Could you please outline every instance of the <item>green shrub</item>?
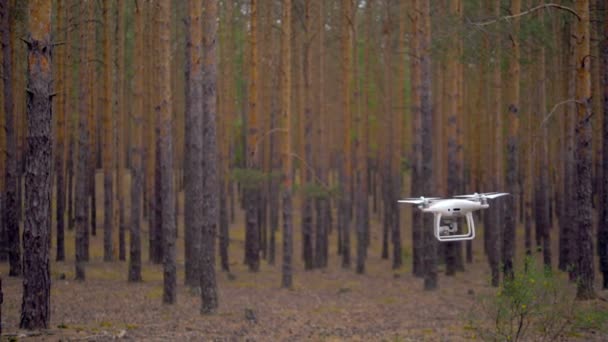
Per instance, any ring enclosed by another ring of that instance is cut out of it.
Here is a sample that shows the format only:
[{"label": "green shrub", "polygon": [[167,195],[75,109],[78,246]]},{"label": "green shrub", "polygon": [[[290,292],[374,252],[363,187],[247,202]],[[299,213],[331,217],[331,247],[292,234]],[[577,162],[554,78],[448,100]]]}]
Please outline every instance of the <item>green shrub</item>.
[{"label": "green shrub", "polygon": [[473,318],[471,324],[482,339],[487,340],[511,341],[532,340],[553,340],[572,330],[577,316],[574,303],[576,291],[574,284],[569,283],[566,277],[548,272],[535,265],[534,260],[527,260],[527,270],[515,273],[513,279],[505,281],[495,294],[481,298],[473,311]]}]

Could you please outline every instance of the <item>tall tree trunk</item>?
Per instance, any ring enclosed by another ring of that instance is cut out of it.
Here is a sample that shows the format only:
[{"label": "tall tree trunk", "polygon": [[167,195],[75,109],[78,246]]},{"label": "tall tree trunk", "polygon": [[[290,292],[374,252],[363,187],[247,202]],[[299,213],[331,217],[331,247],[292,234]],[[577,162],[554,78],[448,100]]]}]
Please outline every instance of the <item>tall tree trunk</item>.
[{"label": "tall tree trunk", "polygon": [[[305,2],[304,43],[303,61],[302,70],[304,81],[304,96],[303,103],[304,107],[302,127],[303,133],[301,144],[304,152],[301,157],[304,158],[304,162],[300,163],[304,186],[312,183],[312,149],[311,142],[312,138],[313,110],[312,87],[312,58],[313,40],[315,36],[313,25],[313,8],[310,2]],[[302,215],[303,249],[305,268],[307,270],[313,269],[314,265],[313,234],[313,205],[312,197],[306,191],[302,191]]]},{"label": "tall tree trunk", "polygon": [[[420,37],[419,44],[419,56],[421,77],[420,90],[420,108],[422,137],[421,142],[422,161],[421,168],[421,174],[425,176],[420,178],[420,192],[423,194],[432,194],[434,190],[433,175],[433,138],[432,129],[433,127],[431,89],[431,34],[430,11],[430,0],[420,0],[419,5],[420,21],[420,25],[417,33]],[[425,273],[424,282],[424,290],[433,290],[438,287],[437,280],[437,242],[433,233],[433,219],[431,215],[423,215],[423,238],[425,255],[424,256],[424,269]]]},{"label": "tall tree trunk", "polygon": [[[576,258],[575,239],[573,226],[575,225],[574,218],[575,210],[568,200],[562,200],[561,215],[559,222],[560,226],[559,243],[559,269],[563,271],[568,271],[571,281],[576,278],[574,263]],[[575,107],[572,103],[566,106],[566,113],[563,128],[564,151],[563,166],[564,171],[563,178],[563,194],[569,194],[574,192],[574,156],[573,147],[574,145]],[[573,31],[572,24],[564,24],[563,37],[568,50],[568,54],[564,62],[564,70],[569,70],[566,79],[564,93],[568,98],[574,98],[574,82],[576,69],[574,58],[574,51],[572,33]]]},{"label": "tall tree trunk", "polygon": [[9,276],[20,276],[22,272],[19,224],[19,203],[17,194],[18,188],[18,170],[17,129],[15,120],[15,116],[12,87],[12,73],[13,69],[12,60],[12,46],[10,42],[10,10],[8,0],[4,0],[0,2],[1,18],[0,26],[2,30],[1,36],[2,56],[4,108],[6,136],[6,163],[5,182],[6,192],[3,204],[4,206],[4,228],[6,232],[8,252],[10,267]]},{"label": "tall tree trunk", "polygon": [[49,254],[51,225],[50,221],[52,180],[51,176],[53,139],[51,126],[52,66],[51,17],[52,9],[51,2],[44,0],[32,0],[29,4],[29,18],[30,22],[27,49],[28,54],[27,83],[27,112],[28,126],[25,175],[25,191],[26,201],[23,237],[23,291],[20,328],[31,330],[48,328],[50,320],[50,291],[51,287]]},{"label": "tall tree trunk", "polygon": [[592,164],[591,157],[591,125],[590,118],[592,114],[591,107],[590,51],[590,39],[589,0],[577,0],[575,9],[581,18],[575,22],[575,29],[576,44],[575,48],[576,68],[575,97],[577,101],[576,108],[576,138],[575,152],[576,172],[575,183],[576,189],[575,193],[576,201],[576,223],[577,231],[575,240],[577,245],[577,257],[576,264],[578,278],[577,287],[577,298],[582,300],[596,298],[593,284],[594,279],[593,241],[592,236],[593,229],[592,216],[591,173]]},{"label": "tall tree trunk", "polygon": [[[608,19],[605,13],[605,15],[602,29],[603,33],[603,38],[601,42],[602,80],[603,121],[602,136],[603,149],[602,154],[603,183],[600,204],[601,215],[598,227],[597,239],[598,251],[600,262],[600,270],[603,276],[603,289],[608,289]],[[598,1],[601,7],[599,10],[605,12],[607,7],[604,1]]]},{"label": "tall tree trunk", "polygon": [[[447,113],[447,160],[448,164],[447,177],[447,196],[452,196],[461,192],[463,183],[462,176],[462,165],[459,157],[462,147],[459,141],[459,125],[463,115],[459,111],[459,103],[460,95],[459,91],[460,67],[459,69],[458,43],[459,37],[456,37],[448,48],[448,58],[446,74],[447,88],[447,101],[446,105]],[[456,273],[458,253],[458,249],[462,249],[461,242],[448,242],[445,247],[446,253],[446,275],[450,276]],[[456,19],[460,19],[462,15],[460,8],[459,0],[451,0],[449,4],[449,14]]]},{"label": "tall tree trunk", "polygon": [[128,282],[138,282],[142,281],[141,269],[142,265],[141,259],[141,218],[143,182],[142,143],[142,133],[144,102],[143,93],[144,89],[144,57],[143,53],[144,43],[144,5],[142,0],[135,3],[134,24],[135,41],[134,46],[134,65],[136,71],[134,75],[133,104],[133,114],[131,123],[133,128],[133,136],[131,148],[131,169],[132,174],[131,193],[130,236],[129,261]]},{"label": "tall tree trunk", "polygon": [[282,94],[281,119],[282,125],[286,130],[282,144],[282,183],[283,232],[283,250],[282,279],[281,286],[284,288],[291,288],[293,284],[293,227],[292,204],[292,182],[291,131],[291,113],[292,109],[291,102],[291,57],[292,21],[291,23],[292,4],[291,0],[283,0],[282,9],[281,60],[281,86]]},{"label": "tall tree trunk", "polygon": [[[250,46],[250,70],[248,92],[247,142],[246,147],[247,151],[246,158],[246,163],[248,172],[256,172],[259,168],[259,158],[260,152],[258,148],[258,140],[260,133],[258,130],[259,104],[258,88],[259,78],[258,73],[259,54],[257,41],[258,33],[258,0],[251,0]],[[245,259],[250,271],[259,272],[260,254],[259,256],[260,225],[258,221],[258,202],[260,199],[260,189],[247,185],[245,191],[246,229],[246,252]]]},{"label": "tall tree trunk", "polygon": [[[536,220],[537,230],[539,230],[542,237],[542,245],[544,266],[546,270],[551,270],[551,245],[550,232],[551,228],[550,215],[550,209],[549,205],[550,201],[549,195],[550,189],[549,179],[548,142],[548,127],[546,125],[541,128],[540,142],[534,145],[539,147],[538,160],[539,166],[538,170],[539,174],[538,178],[537,199],[538,203],[536,215]],[[538,77],[538,113],[539,118],[538,122],[541,122],[542,118],[547,110],[546,77],[546,57],[545,48],[541,47],[539,52]],[[544,14],[539,12],[540,22],[544,24]]]},{"label": "tall tree trunk", "polygon": [[204,165],[203,210],[205,214],[201,239],[201,245],[202,249],[200,267],[202,305],[201,312],[205,314],[215,313],[218,306],[218,295],[215,272],[215,245],[218,225],[220,218],[219,213],[220,179],[218,171],[218,153],[216,127],[217,109],[216,99],[217,89],[217,62],[218,0],[208,0],[205,5],[204,18],[204,58],[203,99],[203,125],[204,133],[203,138],[204,148]]},{"label": "tall tree trunk", "polygon": [[[510,192],[512,196],[507,197],[505,201],[503,234],[502,261],[505,278],[513,278],[513,261],[515,254],[515,234],[517,221],[517,217],[515,204],[519,198],[518,181],[518,136],[520,109],[520,67],[519,63],[520,53],[519,30],[519,17],[513,20],[513,33],[511,37],[512,49],[512,54],[509,60],[508,74],[506,88],[507,113],[508,129],[506,140],[507,145],[506,168],[506,191]],[[511,0],[510,13],[521,13],[521,0]]]},{"label": "tall tree trunk", "polygon": [[[412,19],[412,37],[410,41],[410,53],[412,57],[410,60],[410,74],[411,92],[410,96],[411,110],[411,128],[412,144],[411,151],[413,163],[410,185],[411,194],[414,196],[422,195],[419,186],[422,163],[421,142],[422,138],[420,104],[420,84],[421,80],[420,67],[419,43],[421,38],[420,33],[420,15],[417,9],[419,0],[414,0],[411,7],[410,16]],[[423,257],[424,253],[422,237],[423,237],[422,214],[418,209],[412,209],[412,245],[413,253],[412,262],[413,264],[412,271],[415,276],[420,277],[424,277],[424,261]]]},{"label": "tall tree trunk", "polygon": [[116,168],[117,185],[116,186],[117,193],[118,215],[117,219],[119,232],[118,236],[119,244],[119,249],[118,253],[120,262],[126,260],[126,246],[125,235],[126,227],[124,189],[124,174],[125,158],[127,142],[125,132],[129,132],[129,126],[126,120],[125,87],[126,80],[124,75],[126,74],[125,59],[125,37],[126,33],[125,26],[125,3],[119,0],[116,5],[116,25],[115,30],[117,44],[115,57],[117,66],[115,82],[116,96],[115,102],[117,107],[115,112],[117,129],[116,136],[117,159]]},{"label": "tall tree trunk", "polygon": [[[65,155],[66,119],[65,99],[67,93],[64,84],[67,74],[65,71],[66,58],[65,57],[65,50],[70,48],[68,44],[63,48],[58,50],[56,56],[57,60],[56,85],[57,96],[55,98],[55,106],[57,114],[57,125],[56,129],[57,135],[57,141],[55,157],[56,189],[56,261],[63,261],[65,258],[64,233],[65,225],[64,221],[65,217],[65,169],[64,165]],[[64,0],[59,0],[57,3],[56,31],[59,40],[66,41],[67,36],[65,33],[67,29],[65,22],[66,13]]]},{"label": "tall tree trunk", "polygon": [[187,101],[185,127],[186,141],[184,178],[185,186],[185,232],[184,236],[185,250],[185,280],[187,285],[194,287],[200,286],[201,235],[203,228],[204,213],[203,208],[203,185],[204,181],[203,160],[203,70],[202,59],[203,55],[202,44],[203,35],[202,26],[203,0],[190,0],[188,4],[189,17],[186,37],[188,37],[187,48],[189,57],[186,68],[188,69]]},{"label": "tall tree trunk", "polygon": [[[501,68],[499,63],[502,53],[500,47],[495,47],[494,63],[491,67],[491,94],[492,96],[489,102],[489,110],[494,112],[492,115],[492,135],[494,139],[493,151],[489,150],[493,162],[492,175],[489,176],[490,182],[493,189],[501,189],[503,182],[503,126],[502,99],[501,95],[502,89],[502,81]],[[486,213],[489,223],[487,230],[488,240],[487,252],[489,265],[491,269],[491,282],[492,286],[498,286],[500,281],[500,269],[502,242],[502,219],[503,207],[499,201],[493,205]],[[494,16],[498,17],[500,14],[500,1],[498,0],[491,5],[491,10]]]},{"label": "tall tree trunk", "polygon": [[103,40],[103,56],[104,64],[102,82],[103,93],[102,97],[103,107],[103,157],[104,179],[104,262],[113,261],[113,239],[114,213],[113,202],[114,198],[113,189],[114,159],[112,153],[115,148],[113,145],[112,110],[112,75],[114,71],[112,58],[111,39],[111,2],[108,0],[103,2],[103,23],[104,27]]},{"label": "tall tree trunk", "polygon": [[[90,84],[88,80],[92,75],[91,61],[87,59],[88,50],[92,48],[88,36],[91,30],[87,27],[93,23],[88,22],[80,26],[80,54],[79,73],[80,85],[79,102],[80,108],[79,112],[78,143],[78,155],[76,168],[75,201],[75,219],[76,223],[75,242],[75,274],[77,280],[85,280],[85,262],[87,258],[88,245],[86,241],[87,239],[89,226],[88,225],[88,193],[89,188],[88,183],[91,180],[89,176],[89,135],[90,97],[88,92]],[[91,12],[92,3],[89,1],[81,3],[79,10],[89,16]]]},{"label": "tall tree trunk", "polygon": [[343,218],[342,226],[342,268],[349,268],[351,262],[350,239],[352,196],[352,139],[351,134],[352,112],[351,108],[352,64],[354,19],[353,0],[342,0],[341,38],[342,54],[341,60],[342,62],[342,95],[341,102],[344,120],[344,125],[343,158],[344,156],[342,187],[341,209]]},{"label": "tall tree trunk", "polygon": [[172,93],[169,82],[171,77],[170,68],[171,53],[170,34],[170,3],[165,1],[159,1],[156,5],[158,20],[159,42],[159,52],[157,68],[159,87],[160,134],[161,140],[160,150],[161,180],[161,191],[162,209],[163,261],[163,304],[175,304],[177,295],[176,290],[176,248],[175,244],[176,234],[174,197],[173,166],[172,107]]}]

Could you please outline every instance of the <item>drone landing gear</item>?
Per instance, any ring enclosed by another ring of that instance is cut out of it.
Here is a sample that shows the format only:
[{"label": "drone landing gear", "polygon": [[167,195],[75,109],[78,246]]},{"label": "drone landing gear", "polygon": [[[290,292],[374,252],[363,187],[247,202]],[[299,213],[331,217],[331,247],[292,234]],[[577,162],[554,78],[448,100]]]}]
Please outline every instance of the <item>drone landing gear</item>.
[{"label": "drone landing gear", "polygon": [[439,241],[454,241],[471,240],[475,238],[475,233],[474,220],[471,212],[466,214],[467,227],[467,231],[463,234],[453,234],[458,232],[458,225],[456,220],[447,222],[449,224],[441,226],[441,219],[442,215],[439,213],[434,214],[435,220],[434,224],[435,236]]}]

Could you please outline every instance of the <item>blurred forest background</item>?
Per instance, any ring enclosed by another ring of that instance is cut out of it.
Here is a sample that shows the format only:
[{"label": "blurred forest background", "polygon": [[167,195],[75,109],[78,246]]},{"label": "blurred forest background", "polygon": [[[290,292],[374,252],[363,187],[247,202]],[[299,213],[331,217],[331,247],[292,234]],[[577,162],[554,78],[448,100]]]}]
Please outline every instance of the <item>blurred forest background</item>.
[{"label": "blurred forest background", "polygon": [[[404,281],[421,289],[417,296],[428,296],[447,282],[449,289],[469,275],[480,281],[472,288],[506,291],[538,263],[544,280],[567,278],[577,298],[600,305],[608,282],[608,124],[608,5],[602,0],[407,0],[187,0],[0,0],[0,33],[2,69],[0,131],[1,270],[13,298],[23,296],[20,308],[12,306],[13,329],[50,328],[51,313],[66,319],[59,306],[51,310],[51,280],[69,296],[70,287],[98,281],[99,269],[117,275],[111,283],[162,281],[162,303],[175,304],[183,284],[200,297],[200,313],[221,313],[227,291],[234,287],[234,277],[269,277],[263,288],[302,288],[309,279],[333,275],[347,283],[357,282],[350,272],[388,279],[371,287]],[[433,237],[431,216],[398,205],[397,200],[406,196],[443,197],[490,190],[509,192],[476,218],[482,231],[476,241],[439,243]],[[246,319],[255,321],[257,307],[245,310]],[[341,337],[380,338],[360,332]],[[384,332],[404,333],[390,326]],[[65,279],[82,281],[67,286]]]}]

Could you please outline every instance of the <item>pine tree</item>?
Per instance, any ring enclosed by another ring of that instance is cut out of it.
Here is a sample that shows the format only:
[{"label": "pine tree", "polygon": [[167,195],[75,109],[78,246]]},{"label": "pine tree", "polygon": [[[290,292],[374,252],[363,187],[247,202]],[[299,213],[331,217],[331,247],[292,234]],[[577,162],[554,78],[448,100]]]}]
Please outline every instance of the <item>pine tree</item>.
[{"label": "pine tree", "polygon": [[27,40],[28,63],[27,74],[27,117],[28,121],[27,150],[25,157],[25,221],[23,235],[23,290],[20,329],[48,329],[50,320],[50,293],[51,285],[49,259],[51,221],[51,188],[52,184],[51,171],[51,161],[53,141],[51,125],[51,99],[53,90],[52,63],[51,18],[52,9],[51,2],[43,0],[37,1],[31,0],[29,4],[29,32]]}]

